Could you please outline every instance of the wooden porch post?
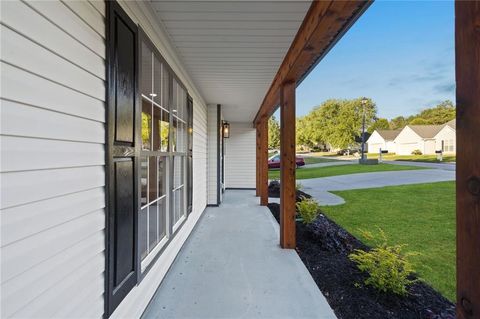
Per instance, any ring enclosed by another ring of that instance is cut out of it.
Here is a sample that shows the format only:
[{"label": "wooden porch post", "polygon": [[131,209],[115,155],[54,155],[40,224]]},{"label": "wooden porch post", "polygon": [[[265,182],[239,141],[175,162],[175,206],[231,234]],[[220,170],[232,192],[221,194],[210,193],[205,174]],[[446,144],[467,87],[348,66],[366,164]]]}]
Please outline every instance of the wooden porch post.
[{"label": "wooden porch post", "polygon": [[259,125],[256,125],[256,195],[257,197],[260,196],[260,164],[259,166],[260,160],[260,140],[261,138]]},{"label": "wooden porch post", "polygon": [[295,144],[295,124],[296,120],[295,111],[295,82],[289,82],[283,84],[280,88],[280,107],[281,111],[280,120],[280,150],[281,154],[280,163],[280,183],[281,187],[280,196],[280,244],[282,248],[294,249],[296,245],[295,205],[296,195],[296,188],[295,171],[296,167],[295,154],[296,149]]},{"label": "wooden porch post", "polygon": [[259,167],[259,184],[258,186],[260,194],[260,205],[264,206],[268,205],[268,120],[264,120],[259,123],[258,128],[260,132],[259,147],[259,159],[257,164]]},{"label": "wooden porch post", "polygon": [[457,244],[457,317],[462,319],[471,318],[480,318],[480,139],[480,1],[463,1],[457,0],[455,4],[456,75],[457,135],[456,200],[457,208],[456,216]]}]

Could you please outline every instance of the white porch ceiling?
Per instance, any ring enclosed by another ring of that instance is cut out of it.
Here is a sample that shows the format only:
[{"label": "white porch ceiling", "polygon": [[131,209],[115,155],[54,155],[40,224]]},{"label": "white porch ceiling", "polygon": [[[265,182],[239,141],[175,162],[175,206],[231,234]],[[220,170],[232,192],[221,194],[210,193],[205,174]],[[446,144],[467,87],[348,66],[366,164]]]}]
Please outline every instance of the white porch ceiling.
[{"label": "white porch ceiling", "polygon": [[191,1],[179,0],[173,1],[151,0],[152,7],[164,26],[185,65],[186,68],[206,102],[210,104],[222,104],[225,119],[229,121],[247,122],[253,120],[268,89],[310,6],[311,1]]}]

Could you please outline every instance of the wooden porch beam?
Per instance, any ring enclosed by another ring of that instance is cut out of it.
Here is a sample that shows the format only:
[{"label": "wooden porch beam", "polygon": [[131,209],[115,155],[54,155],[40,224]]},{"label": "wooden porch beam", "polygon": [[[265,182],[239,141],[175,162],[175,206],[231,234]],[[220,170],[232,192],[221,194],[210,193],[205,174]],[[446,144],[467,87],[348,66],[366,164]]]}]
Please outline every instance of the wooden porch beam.
[{"label": "wooden porch beam", "polygon": [[261,153],[260,146],[260,139],[261,141],[260,129],[258,125],[256,127],[256,195],[257,197],[260,196],[260,164],[259,166],[260,160],[260,151]]},{"label": "wooden porch beam", "polygon": [[313,1],[274,79],[270,87],[254,120],[255,124],[270,117],[274,112],[279,104],[279,90],[283,83],[292,82],[299,84],[308,73],[323,57],[335,44],[368,7],[373,1],[357,1],[352,0],[344,1],[339,1],[331,0],[329,1]]},{"label": "wooden porch beam", "polygon": [[295,103],[295,94],[296,86],[294,82],[288,82],[283,85],[280,90],[280,159],[280,244],[282,248],[296,249],[296,226],[295,222],[296,190],[296,181],[295,176],[296,162],[295,157],[296,151],[295,146],[296,142],[295,135],[295,124],[296,120]]},{"label": "wooden porch beam", "polygon": [[259,167],[259,184],[258,186],[260,194],[260,205],[264,206],[268,205],[268,121],[261,121],[258,125],[258,130],[260,131],[259,150],[259,160],[257,164]]},{"label": "wooden porch beam", "polygon": [[480,134],[480,1],[464,1],[456,0],[455,5],[455,31],[456,53],[456,91],[457,123],[456,198],[457,210],[456,215],[457,243],[457,317],[462,319],[471,318],[480,318],[480,144],[479,140]]}]

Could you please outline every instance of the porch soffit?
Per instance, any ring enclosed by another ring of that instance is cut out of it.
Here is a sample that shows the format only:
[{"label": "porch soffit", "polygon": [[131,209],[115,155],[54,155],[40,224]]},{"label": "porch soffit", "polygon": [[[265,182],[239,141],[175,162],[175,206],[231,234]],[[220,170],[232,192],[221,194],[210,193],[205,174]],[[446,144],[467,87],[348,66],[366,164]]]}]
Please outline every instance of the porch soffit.
[{"label": "porch soffit", "polygon": [[303,0],[293,1],[193,1],[178,0],[173,1],[151,0],[151,6],[164,27],[191,77],[208,104],[222,104],[225,121],[252,122],[307,12],[312,2]]}]

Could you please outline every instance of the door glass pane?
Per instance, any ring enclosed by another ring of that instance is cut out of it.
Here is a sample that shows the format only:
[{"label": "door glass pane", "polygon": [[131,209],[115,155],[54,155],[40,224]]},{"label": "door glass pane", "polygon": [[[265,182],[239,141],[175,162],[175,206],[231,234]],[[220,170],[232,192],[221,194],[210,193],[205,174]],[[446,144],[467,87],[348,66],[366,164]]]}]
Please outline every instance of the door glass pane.
[{"label": "door glass pane", "polygon": [[142,122],[141,129],[142,145],[142,149],[145,150],[150,150],[151,148],[152,123],[152,103],[144,99],[142,99],[142,114],[141,118]]},{"label": "door glass pane", "polygon": [[149,47],[146,43],[142,42],[141,49],[141,68],[140,89],[140,93],[150,98],[152,97],[152,52]]},{"label": "door glass pane", "polygon": [[158,242],[158,241],[157,229],[158,225],[157,206],[158,205],[154,204],[148,207],[149,222],[149,249],[147,250],[151,251]]},{"label": "door glass pane", "polygon": [[178,122],[176,117],[174,116],[173,115],[172,122],[171,133],[172,143],[171,141],[172,152],[176,152],[177,150],[177,130]]},{"label": "door glass pane", "polygon": [[163,66],[162,75],[162,79],[163,77],[162,84],[162,101],[161,105],[168,110],[170,110],[170,101],[169,103],[170,95],[170,81],[169,72],[167,68]]},{"label": "door glass pane", "polygon": [[158,221],[158,227],[159,233],[158,242],[166,236],[167,221],[166,216],[166,198],[162,198],[164,199],[160,199],[157,203]]},{"label": "door glass pane", "polygon": [[140,184],[141,190],[141,206],[142,206],[146,205],[148,200],[147,196],[148,190],[148,162],[146,157],[141,157],[140,160],[140,173],[141,179]]},{"label": "door glass pane", "polygon": [[175,156],[174,159],[174,183],[173,188],[177,188],[183,185],[183,175],[184,171],[183,162],[183,157],[181,156]]},{"label": "door glass pane", "polygon": [[169,123],[169,113],[161,108],[154,106],[154,112],[153,143],[153,149],[156,151],[168,152]]},{"label": "door glass pane", "polygon": [[158,196],[160,197],[166,194],[166,176],[167,158],[165,157],[159,157],[158,160]]},{"label": "door glass pane", "polygon": [[147,255],[147,230],[148,232],[147,225],[147,216],[148,208],[149,207],[145,208],[140,211],[138,220],[139,224],[139,248],[142,261]]},{"label": "door glass pane", "polygon": [[154,155],[149,157],[148,172],[148,192],[149,196],[148,201],[150,203],[154,201],[158,198],[157,189],[158,189],[157,178],[157,162],[156,164],[157,159]]},{"label": "door glass pane", "polygon": [[163,106],[162,104],[162,100],[161,96],[162,92],[162,64],[158,58],[154,55],[153,60],[153,90],[155,94],[153,98],[154,101],[159,104]]}]

